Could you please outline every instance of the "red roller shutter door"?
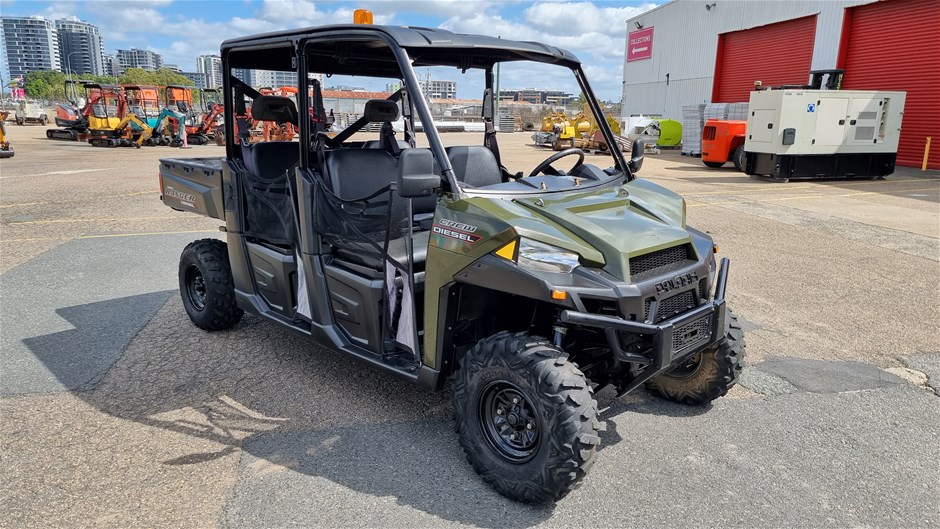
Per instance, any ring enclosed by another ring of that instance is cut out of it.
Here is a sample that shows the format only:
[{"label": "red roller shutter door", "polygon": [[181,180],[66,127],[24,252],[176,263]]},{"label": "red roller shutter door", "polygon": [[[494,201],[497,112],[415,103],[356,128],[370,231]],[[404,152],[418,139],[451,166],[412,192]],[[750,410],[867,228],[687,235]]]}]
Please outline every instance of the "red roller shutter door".
[{"label": "red roller shutter door", "polygon": [[725,103],[738,102],[747,102],[755,80],[761,80],[764,86],[793,85],[805,85],[809,80],[813,54],[816,25],[816,15],[719,35],[712,101]]},{"label": "red roller shutter door", "polygon": [[928,167],[940,170],[940,29],[940,3],[936,0],[889,0],[846,9],[838,67],[845,69],[843,89],[866,90],[897,90],[907,92],[897,159],[897,165],[921,167],[927,136],[933,136]]}]

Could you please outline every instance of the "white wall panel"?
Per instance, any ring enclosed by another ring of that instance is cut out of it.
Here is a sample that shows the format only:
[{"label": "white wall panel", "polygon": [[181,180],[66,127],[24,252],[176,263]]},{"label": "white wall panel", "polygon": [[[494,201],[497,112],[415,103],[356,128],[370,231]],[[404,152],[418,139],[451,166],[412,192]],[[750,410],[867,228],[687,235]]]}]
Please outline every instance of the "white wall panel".
[{"label": "white wall panel", "polygon": [[[870,3],[874,0],[755,1],[751,0],[676,0],[630,19],[626,23],[626,33],[636,30],[635,22],[639,22],[644,28],[654,27],[652,59],[624,62],[623,117],[638,114],[657,114],[681,120],[681,106],[710,101],[711,97],[719,34],[746,29],[800,17],[817,14],[817,22],[812,69],[835,68],[839,45],[844,9],[851,6]],[[706,11],[705,6],[713,3],[713,7]],[[666,74],[670,74],[667,87]]]}]

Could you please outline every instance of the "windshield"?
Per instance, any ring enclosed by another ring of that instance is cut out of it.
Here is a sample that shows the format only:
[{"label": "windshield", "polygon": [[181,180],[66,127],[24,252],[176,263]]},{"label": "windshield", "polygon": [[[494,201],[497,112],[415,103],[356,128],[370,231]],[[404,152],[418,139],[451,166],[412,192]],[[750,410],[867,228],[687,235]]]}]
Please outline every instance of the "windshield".
[{"label": "windshield", "polygon": [[[616,164],[598,119],[573,71],[563,66],[527,61],[511,61],[497,64],[493,71],[493,115],[502,181],[481,186],[458,176],[462,189],[472,193],[477,191],[530,193],[564,191],[612,180]],[[484,143],[485,127],[482,119],[486,71],[478,69],[463,71],[454,68],[433,67],[416,70],[443,144],[480,145]],[[599,102],[605,115],[599,118],[616,124],[619,110],[610,103]],[[459,173],[461,160],[451,157],[455,172]],[[461,129],[465,132],[459,136],[450,132]]]},{"label": "windshield", "polygon": [[[612,149],[622,149],[628,143],[619,136],[619,106],[611,102],[598,101],[604,113],[598,118],[574,72],[567,67],[530,61],[510,61],[495,65],[492,96],[486,90],[486,70],[478,68],[462,69],[440,66],[415,68],[420,94],[429,109],[437,136],[445,149],[461,191],[471,194],[542,193],[566,191],[608,183],[624,177],[612,155]],[[333,132],[340,132],[356,125],[368,101],[375,99],[389,99],[406,84],[401,78],[362,76],[327,76],[323,82],[323,102],[326,113],[334,117]],[[428,148],[432,141],[428,129],[416,113],[407,112],[403,102],[398,100],[399,115],[392,125],[396,140],[406,146],[406,129],[414,127],[414,148]],[[345,141],[377,145],[382,143],[382,123],[370,123],[351,133]],[[605,124],[613,129],[615,140],[612,146],[600,128]],[[483,116],[485,103],[492,103],[491,121]],[[488,127],[492,141],[487,142]],[[415,116],[410,124],[408,114]]]}]

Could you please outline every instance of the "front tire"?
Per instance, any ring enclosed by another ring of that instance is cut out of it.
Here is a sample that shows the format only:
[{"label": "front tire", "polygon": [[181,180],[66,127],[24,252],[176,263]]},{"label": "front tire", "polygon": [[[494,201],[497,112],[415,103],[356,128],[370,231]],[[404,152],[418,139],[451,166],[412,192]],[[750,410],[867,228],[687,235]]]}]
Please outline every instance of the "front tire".
[{"label": "front tire", "polygon": [[243,311],[237,305],[234,293],[234,284],[226,244],[216,239],[203,239],[189,244],[182,253],[179,268],[179,279],[181,296],[186,312],[196,326],[208,331],[223,330],[233,327],[243,317]]},{"label": "front tire", "polygon": [[703,160],[704,165],[710,168],[720,168],[724,166],[726,162],[709,161],[705,161]]},{"label": "front tire", "polygon": [[727,314],[725,335],[715,347],[692,356],[684,363],[667,372],[652,378],[646,384],[647,391],[663,399],[687,405],[702,405],[725,395],[737,382],[742,369],[745,352],[744,334],[736,316],[729,310]]},{"label": "front tire", "polygon": [[597,405],[586,377],[568,359],[568,355],[547,341],[521,333],[502,332],[478,342],[463,358],[453,386],[453,402],[456,432],[469,461],[481,477],[503,495],[519,501],[544,503],[559,500],[576,488],[593,463],[600,440],[597,433],[603,426],[597,419]]}]

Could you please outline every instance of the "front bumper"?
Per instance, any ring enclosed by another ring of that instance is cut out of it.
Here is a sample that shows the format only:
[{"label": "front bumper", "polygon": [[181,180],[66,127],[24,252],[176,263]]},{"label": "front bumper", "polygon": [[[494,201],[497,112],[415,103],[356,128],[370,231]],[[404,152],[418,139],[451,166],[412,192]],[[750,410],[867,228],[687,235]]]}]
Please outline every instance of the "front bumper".
[{"label": "front bumper", "polygon": [[[621,389],[622,393],[630,391],[647,380],[710,346],[723,337],[726,317],[725,295],[729,262],[727,258],[722,258],[720,262],[713,299],[691,310],[673,318],[654,324],[631,321],[616,317],[569,310],[562,311],[560,315],[562,322],[579,326],[596,328],[604,331],[611,350],[619,360],[645,366],[641,374]],[[644,354],[624,351],[621,333],[637,334],[650,336],[653,344],[652,351]]]}]

